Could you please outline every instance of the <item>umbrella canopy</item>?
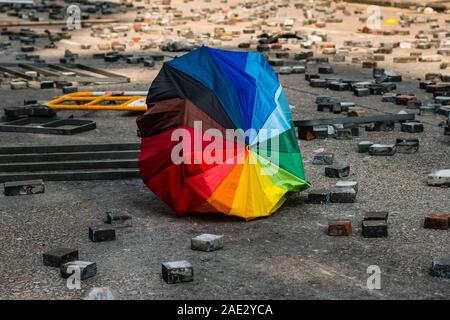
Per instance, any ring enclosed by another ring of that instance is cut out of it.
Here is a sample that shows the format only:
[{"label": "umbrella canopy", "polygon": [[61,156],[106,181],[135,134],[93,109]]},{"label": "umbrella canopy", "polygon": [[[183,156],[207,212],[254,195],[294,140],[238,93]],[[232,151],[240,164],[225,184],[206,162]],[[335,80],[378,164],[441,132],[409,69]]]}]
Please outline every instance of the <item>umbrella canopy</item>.
[{"label": "umbrella canopy", "polygon": [[289,104],[275,73],[261,54],[220,50],[206,47],[201,48],[165,63],[150,87],[147,98],[148,111],[137,119],[142,140],[139,164],[142,179],[153,192],[179,215],[188,212],[217,212],[241,217],[247,220],[269,215],[279,208],[285,199],[285,194],[290,191],[300,191],[310,187],[305,177],[301,155],[295,134]]}]

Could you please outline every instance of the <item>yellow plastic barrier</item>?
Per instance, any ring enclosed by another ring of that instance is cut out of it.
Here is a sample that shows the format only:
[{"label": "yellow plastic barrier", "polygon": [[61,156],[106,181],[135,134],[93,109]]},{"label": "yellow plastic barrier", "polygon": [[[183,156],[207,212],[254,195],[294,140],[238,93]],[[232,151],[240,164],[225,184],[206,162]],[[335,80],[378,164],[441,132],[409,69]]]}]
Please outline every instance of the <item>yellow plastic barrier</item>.
[{"label": "yellow plastic barrier", "polygon": [[81,110],[104,110],[127,111],[147,111],[146,98],[146,92],[140,92],[126,91],[124,92],[80,92],[72,93],[53,99],[46,104],[48,107],[56,109]]}]

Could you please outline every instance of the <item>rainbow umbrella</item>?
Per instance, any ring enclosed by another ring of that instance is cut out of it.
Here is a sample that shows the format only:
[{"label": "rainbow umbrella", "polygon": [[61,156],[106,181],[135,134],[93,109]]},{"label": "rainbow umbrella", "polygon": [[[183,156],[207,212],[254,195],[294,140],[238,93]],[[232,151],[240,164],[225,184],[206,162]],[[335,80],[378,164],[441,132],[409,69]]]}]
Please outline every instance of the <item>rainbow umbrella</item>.
[{"label": "rainbow umbrella", "polygon": [[247,220],[270,215],[279,208],[284,201],[286,192],[303,190],[309,187],[305,174],[292,120],[289,104],[275,73],[261,54],[220,50],[207,47],[201,48],[165,63],[149,89],[147,100],[148,111],[137,119],[142,140],[139,164],[142,179],[153,192],[179,215],[187,212],[220,213],[242,217]]}]

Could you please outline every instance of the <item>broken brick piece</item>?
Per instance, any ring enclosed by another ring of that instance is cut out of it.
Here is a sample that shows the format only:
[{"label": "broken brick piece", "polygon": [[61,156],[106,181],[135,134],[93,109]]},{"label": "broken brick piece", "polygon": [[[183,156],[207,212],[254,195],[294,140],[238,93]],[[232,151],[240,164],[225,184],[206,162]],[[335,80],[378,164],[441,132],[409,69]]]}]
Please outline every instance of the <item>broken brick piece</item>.
[{"label": "broken brick piece", "polygon": [[352,233],[352,224],[351,220],[347,219],[342,219],[340,220],[330,220],[328,223],[328,229],[327,234],[330,236],[350,236]]},{"label": "broken brick piece", "polygon": [[415,122],[409,122],[401,123],[401,130],[402,132],[417,133],[422,132],[424,131],[424,127],[423,123],[417,122],[417,121]]},{"label": "broken brick piece", "polygon": [[369,153],[370,155],[385,156],[390,156],[394,155],[396,151],[395,146],[396,145],[394,145],[374,144],[369,147]]},{"label": "broken brick piece", "polygon": [[195,237],[191,239],[191,249],[195,250],[204,251],[208,252],[218,250],[222,248],[223,248],[223,235],[206,234],[202,234],[200,235]]},{"label": "broken brick piece", "polygon": [[450,257],[434,257],[432,261],[431,272],[432,275],[439,277],[446,278],[450,278]]},{"label": "broken brick piece", "polygon": [[448,229],[448,225],[449,215],[441,214],[430,214],[425,216],[424,221],[424,228],[431,229],[447,230]]},{"label": "broken brick piece", "polygon": [[314,157],[312,164],[317,165],[332,165],[334,160],[334,154],[332,153],[319,153],[314,156]]},{"label": "broken brick piece", "polygon": [[61,265],[70,261],[77,260],[78,258],[78,250],[67,248],[59,248],[52,250],[43,254],[43,264],[46,266],[54,267],[58,267],[58,269]]},{"label": "broken brick piece", "polygon": [[369,212],[365,213],[363,220],[365,221],[378,220],[387,220],[388,218],[388,212],[386,211],[378,211],[374,212]]},{"label": "broken brick piece", "polygon": [[354,203],[356,199],[356,193],[355,189],[354,189],[350,187],[346,188],[334,188],[331,190],[330,197],[330,201],[333,203]]},{"label": "broken brick piece", "polygon": [[96,263],[91,262],[87,261],[74,260],[61,265],[60,269],[61,275],[64,278],[68,278],[79,270],[80,280],[85,280],[89,278],[94,277],[97,273],[97,267]]},{"label": "broken brick piece", "polygon": [[416,153],[419,149],[419,140],[417,139],[407,139],[400,138],[396,139],[396,145],[395,145],[397,153],[404,153],[409,154]]},{"label": "broken brick piece", "polygon": [[4,195],[8,196],[27,195],[45,193],[45,186],[43,181],[40,178],[39,180],[17,181],[4,183]]},{"label": "broken brick piece", "polygon": [[443,170],[439,170],[435,171],[428,175],[427,181],[428,185],[433,186],[450,186],[450,169],[445,169]]},{"label": "broken brick piece", "polygon": [[369,149],[374,143],[370,141],[360,141],[362,142],[358,143],[358,152],[361,153],[366,153],[370,150]]},{"label": "broken brick piece", "polygon": [[359,97],[368,96],[370,95],[370,91],[369,88],[355,88],[354,91],[354,95]]},{"label": "broken brick piece", "polygon": [[322,189],[318,190],[313,190],[309,192],[308,197],[308,203],[315,204],[327,203],[330,202],[330,190]]},{"label": "broken brick piece", "polygon": [[370,238],[387,237],[388,235],[388,230],[387,221],[385,220],[364,220],[362,223],[362,231],[363,237]]},{"label": "broken brick piece", "polygon": [[130,215],[118,213],[108,212],[105,214],[107,215],[105,223],[110,224],[117,227],[126,227],[131,226],[132,217]]},{"label": "broken brick piece", "polygon": [[350,172],[350,166],[346,165],[331,165],[333,166],[326,167],[325,170],[325,174],[327,177],[336,178],[340,178],[349,176]]},{"label": "broken brick piece", "polygon": [[167,262],[162,264],[162,274],[163,278],[168,284],[172,284],[193,281],[193,268],[191,264],[187,261],[176,261],[174,262]]},{"label": "broken brick piece", "polygon": [[395,103],[398,105],[408,105],[408,101],[413,101],[418,99],[415,96],[411,95],[397,95],[395,99]]},{"label": "broken brick piece", "polygon": [[358,183],[355,181],[354,181],[341,180],[336,183],[335,188],[351,188],[358,192]]},{"label": "broken brick piece", "polygon": [[112,228],[107,226],[99,225],[94,225],[89,227],[89,239],[94,242],[112,241],[116,239],[115,229]]}]

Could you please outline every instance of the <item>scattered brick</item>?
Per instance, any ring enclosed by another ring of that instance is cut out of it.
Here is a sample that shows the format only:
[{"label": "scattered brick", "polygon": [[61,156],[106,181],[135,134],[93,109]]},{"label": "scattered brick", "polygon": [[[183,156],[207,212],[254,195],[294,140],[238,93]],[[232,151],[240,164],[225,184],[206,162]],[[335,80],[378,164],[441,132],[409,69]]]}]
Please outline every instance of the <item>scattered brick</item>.
[{"label": "scattered brick", "polygon": [[193,281],[193,267],[189,262],[185,261],[176,261],[174,262],[167,262],[162,264],[162,274],[163,278],[168,284],[172,284]]},{"label": "scattered brick", "polygon": [[314,156],[312,163],[312,164],[317,165],[332,165],[334,160],[334,154],[330,153],[319,153],[315,155]]},{"label": "scattered brick", "polygon": [[344,188],[340,187],[342,188],[334,188],[331,190],[330,197],[330,201],[333,203],[354,203],[356,200],[356,193],[355,189],[351,188]]},{"label": "scattered brick", "polygon": [[330,220],[328,223],[328,229],[327,234],[330,236],[350,236],[352,233],[352,224],[351,220],[347,219],[342,219],[340,220]]},{"label": "scattered brick", "polygon": [[89,239],[94,242],[112,241],[116,239],[116,234],[114,229],[108,226],[98,225],[94,225],[89,227]]},{"label": "scattered brick", "polygon": [[364,216],[363,221],[380,220],[382,220],[387,221],[388,217],[388,212],[386,211],[377,211],[373,212],[366,212]]},{"label": "scattered brick", "polygon": [[363,237],[370,238],[387,237],[388,235],[388,228],[387,221],[385,220],[364,220],[362,223],[362,231]]},{"label": "scattered brick", "polygon": [[97,273],[97,267],[96,263],[91,262],[87,261],[75,260],[76,261],[71,261],[63,264],[60,268],[61,275],[63,278],[67,278],[74,274],[76,272],[75,269],[78,269],[80,272],[80,280],[85,280],[89,278],[94,277]]},{"label": "scattered brick", "polygon": [[369,153],[370,155],[385,156],[390,156],[394,155],[396,151],[395,146],[396,145],[394,145],[374,144],[369,147]]},{"label": "scattered brick", "polygon": [[77,260],[78,258],[78,250],[67,248],[58,248],[53,250],[52,250],[43,254],[43,264],[46,266],[55,267],[59,268],[61,265],[70,261]]},{"label": "scattered brick", "polygon": [[326,203],[330,202],[330,198],[331,194],[330,190],[322,189],[318,190],[313,190],[308,193],[308,203],[315,204],[319,204]]},{"label": "scattered brick", "polygon": [[196,250],[209,252],[221,249],[224,246],[223,241],[223,235],[206,234],[202,234],[198,236],[191,239],[191,249]]},{"label": "scattered brick", "polygon": [[360,141],[362,142],[358,143],[358,152],[360,153],[364,153],[369,152],[369,148],[373,145],[373,142],[369,141]]},{"label": "scattered brick", "polygon": [[396,146],[396,152],[410,154],[418,152],[419,148],[419,140],[417,139],[408,139],[398,138],[397,140],[396,138],[396,143],[395,148]]},{"label": "scattered brick", "polygon": [[327,177],[336,178],[340,178],[349,176],[350,172],[350,166],[348,165],[340,165],[336,164],[328,167],[325,167],[325,174]]},{"label": "scattered brick", "polygon": [[115,227],[128,227],[132,225],[132,218],[130,215],[119,213],[107,212],[106,215],[106,219],[105,223],[109,224]]},{"label": "scattered brick", "polygon": [[4,183],[4,192],[5,196],[9,196],[28,195],[44,193],[45,191],[45,186],[43,181],[40,178],[39,180],[17,181]]},{"label": "scattered brick", "polygon": [[428,176],[428,180],[427,181],[428,185],[435,186],[449,186],[450,188],[450,169],[446,169],[444,170],[439,170],[432,173]]},{"label": "scattered brick", "polygon": [[335,188],[351,188],[358,192],[358,183],[355,181],[347,181],[341,180],[336,183]]},{"label": "scattered brick", "polygon": [[434,257],[432,261],[431,272],[431,274],[437,277],[446,278],[450,278],[450,257]]},{"label": "scattered brick", "polygon": [[447,214],[429,214],[425,216],[424,221],[424,228],[431,229],[447,230],[448,229],[448,225],[449,215]]}]

